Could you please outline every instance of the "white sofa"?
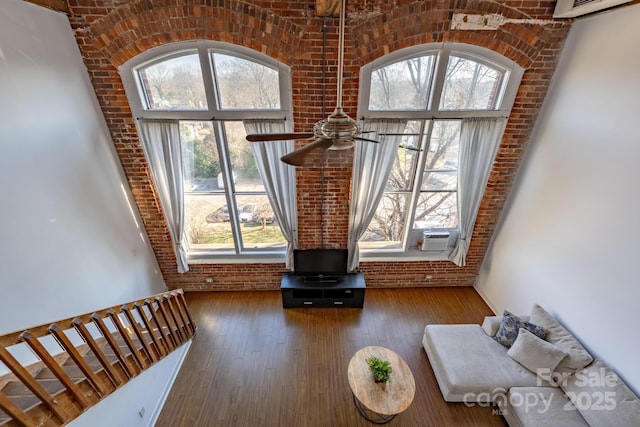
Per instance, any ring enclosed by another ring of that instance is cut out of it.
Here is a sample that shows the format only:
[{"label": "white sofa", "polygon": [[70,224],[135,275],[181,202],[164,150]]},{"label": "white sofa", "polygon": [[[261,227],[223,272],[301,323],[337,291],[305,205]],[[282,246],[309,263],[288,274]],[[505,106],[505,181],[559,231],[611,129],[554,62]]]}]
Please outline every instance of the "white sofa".
[{"label": "white sofa", "polygon": [[540,306],[535,305],[530,316],[515,317],[544,328],[546,339],[532,338],[533,334],[520,328],[510,349],[495,339],[497,333],[501,338],[505,330],[504,316],[488,316],[481,326],[472,324],[452,325],[426,325],[422,342],[445,400],[451,402],[464,402],[467,406],[495,404],[510,426],[583,426],[640,427],[640,400],[618,376],[600,360],[595,360],[571,334]]}]

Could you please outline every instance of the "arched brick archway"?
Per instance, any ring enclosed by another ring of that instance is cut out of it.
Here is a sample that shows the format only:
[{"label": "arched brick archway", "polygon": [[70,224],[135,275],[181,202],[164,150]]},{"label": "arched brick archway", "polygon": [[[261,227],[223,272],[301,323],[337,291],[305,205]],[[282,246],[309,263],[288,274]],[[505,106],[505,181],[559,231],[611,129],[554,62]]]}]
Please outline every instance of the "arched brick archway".
[{"label": "arched brick archway", "polygon": [[[406,47],[429,43],[446,42],[464,43],[488,48],[519,64],[523,69],[528,69],[544,49],[551,47],[558,42],[558,32],[563,33],[566,29],[566,22],[558,21],[551,25],[549,20],[536,20],[527,10],[511,7],[505,2],[487,1],[443,2],[416,1],[394,7],[387,14],[370,14],[352,24],[351,35],[354,50],[361,63],[368,63],[384,55]],[[506,22],[496,30],[477,30],[471,31],[451,30],[451,21],[453,14],[486,15],[498,15],[507,20],[531,20],[531,24],[526,26]]]},{"label": "arched brick archway", "polygon": [[210,7],[202,5],[176,6],[175,2],[163,1],[141,1],[123,5],[91,24],[87,31],[95,42],[95,48],[116,68],[135,56],[156,46],[188,40],[217,40],[239,45],[253,49],[288,64],[295,58],[300,47],[303,30],[296,24],[270,11],[249,3],[229,2],[230,8]]}]

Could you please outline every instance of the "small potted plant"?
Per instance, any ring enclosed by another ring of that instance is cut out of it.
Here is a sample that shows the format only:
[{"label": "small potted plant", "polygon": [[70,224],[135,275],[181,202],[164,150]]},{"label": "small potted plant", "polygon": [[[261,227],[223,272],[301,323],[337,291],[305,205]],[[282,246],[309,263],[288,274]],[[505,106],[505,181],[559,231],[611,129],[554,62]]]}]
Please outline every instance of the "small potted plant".
[{"label": "small potted plant", "polygon": [[375,383],[385,383],[389,380],[392,369],[391,365],[389,361],[382,360],[372,355],[366,359],[366,361],[370,369],[374,379]]}]

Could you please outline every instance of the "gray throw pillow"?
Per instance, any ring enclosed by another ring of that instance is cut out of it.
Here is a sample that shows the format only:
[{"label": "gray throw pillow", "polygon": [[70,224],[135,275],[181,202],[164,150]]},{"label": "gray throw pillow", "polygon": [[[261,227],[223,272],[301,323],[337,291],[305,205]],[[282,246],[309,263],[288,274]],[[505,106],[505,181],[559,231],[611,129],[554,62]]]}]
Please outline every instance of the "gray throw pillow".
[{"label": "gray throw pillow", "polygon": [[517,339],[507,352],[509,356],[531,372],[539,374],[539,370],[544,369],[546,373],[553,372],[558,364],[567,355],[563,350],[548,342],[538,337],[524,328],[520,328]]},{"label": "gray throw pillow", "polygon": [[516,340],[520,328],[526,329],[543,340],[547,333],[546,329],[529,322],[527,322],[505,310],[503,316],[502,321],[494,339],[505,347],[510,348]]},{"label": "gray throw pillow", "polygon": [[548,332],[545,339],[565,351],[568,355],[556,366],[556,372],[567,373],[572,373],[586,366],[594,359],[571,333],[556,321],[554,317],[539,305],[535,304],[532,309],[530,321],[545,328]]}]

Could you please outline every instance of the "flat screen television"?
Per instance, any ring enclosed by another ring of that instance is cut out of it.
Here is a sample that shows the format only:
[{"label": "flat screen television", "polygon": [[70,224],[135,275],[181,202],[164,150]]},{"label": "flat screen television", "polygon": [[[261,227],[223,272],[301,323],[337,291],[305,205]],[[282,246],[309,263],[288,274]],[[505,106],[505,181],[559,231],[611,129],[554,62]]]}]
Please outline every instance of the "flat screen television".
[{"label": "flat screen television", "polygon": [[317,277],[321,278],[326,277],[337,277],[347,275],[348,253],[347,249],[298,249],[294,251],[294,275],[310,278]]}]

